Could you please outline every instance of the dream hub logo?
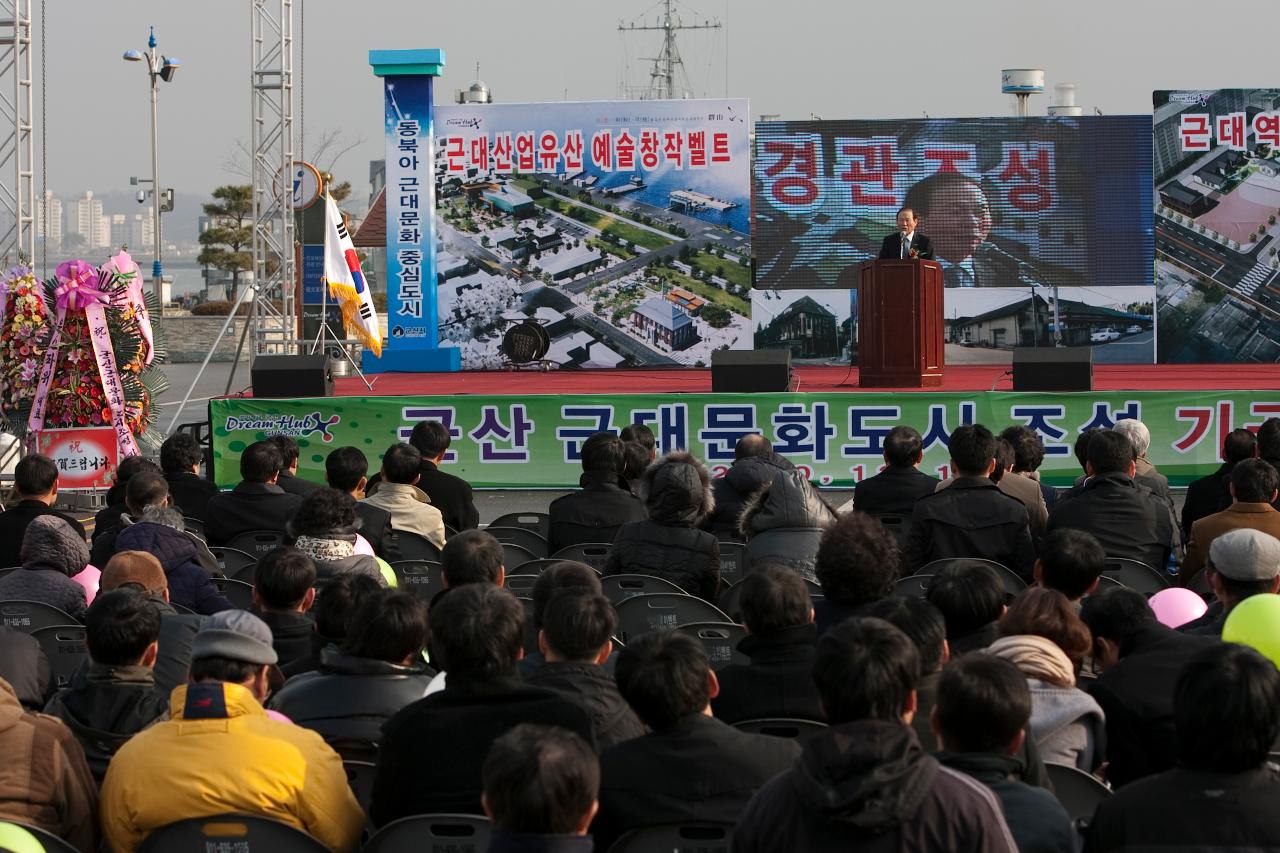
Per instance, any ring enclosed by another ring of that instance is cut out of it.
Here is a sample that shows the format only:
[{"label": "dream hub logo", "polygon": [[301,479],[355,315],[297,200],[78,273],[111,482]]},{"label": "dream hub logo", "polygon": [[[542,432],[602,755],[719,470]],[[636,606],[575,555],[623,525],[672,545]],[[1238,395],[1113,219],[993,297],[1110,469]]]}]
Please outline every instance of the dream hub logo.
[{"label": "dream hub logo", "polygon": [[227,417],[225,423],[225,431],[230,432],[238,430],[259,431],[268,436],[283,435],[298,438],[306,437],[318,432],[325,443],[331,443],[334,437],[330,430],[341,421],[341,415],[333,414],[325,418],[321,412],[317,411],[303,416],[283,415]]}]

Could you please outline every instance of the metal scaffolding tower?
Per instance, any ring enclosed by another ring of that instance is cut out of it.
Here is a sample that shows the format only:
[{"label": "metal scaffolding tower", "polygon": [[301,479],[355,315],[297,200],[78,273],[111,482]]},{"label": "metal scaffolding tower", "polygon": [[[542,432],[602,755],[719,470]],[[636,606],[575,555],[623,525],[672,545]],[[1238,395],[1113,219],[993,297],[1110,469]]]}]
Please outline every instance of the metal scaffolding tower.
[{"label": "metal scaffolding tower", "polygon": [[294,159],[293,0],[251,0],[251,56],[253,232],[254,295],[247,332],[252,338],[251,357],[263,352],[286,354],[297,351],[298,317],[295,296],[295,263],[292,167]]},{"label": "metal scaffolding tower", "polygon": [[720,21],[707,20],[700,24],[683,24],[680,18],[672,13],[673,0],[663,0],[663,16],[653,25],[620,22],[618,29],[621,33],[659,31],[663,32],[661,49],[657,57],[645,57],[644,61],[653,61],[648,85],[638,92],[639,99],[661,99],[692,98],[693,94],[685,65],[677,47],[677,35],[679,31],[721,29]]},{"label": "metal scaffolding tower", "polygon": [[31,0],[0,0],[0,250],[7,265],[23,255],[30,264],[35,262],[35,229],[34,158],[32,123],[32,33]]}]

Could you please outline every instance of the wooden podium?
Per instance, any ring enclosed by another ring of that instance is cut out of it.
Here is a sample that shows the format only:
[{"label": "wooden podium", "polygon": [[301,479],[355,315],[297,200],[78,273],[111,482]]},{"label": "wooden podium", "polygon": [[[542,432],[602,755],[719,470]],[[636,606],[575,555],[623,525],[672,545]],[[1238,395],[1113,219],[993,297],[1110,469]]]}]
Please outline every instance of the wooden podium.
[{"label": "wooden podium", "polygon": [[938,387],[942,385],[944,356],[943,297],[943,277],[941,267],[932,260],[873,260],[860,264],[857,293],[859,385],[863,387]]}]

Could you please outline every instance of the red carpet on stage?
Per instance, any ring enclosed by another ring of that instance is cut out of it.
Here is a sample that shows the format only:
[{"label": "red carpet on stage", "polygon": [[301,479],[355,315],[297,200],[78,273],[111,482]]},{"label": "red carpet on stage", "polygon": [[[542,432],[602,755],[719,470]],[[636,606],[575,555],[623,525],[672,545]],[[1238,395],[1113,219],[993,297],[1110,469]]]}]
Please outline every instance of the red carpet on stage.
[{"label": "red carpet on stage", "polygon": [[[341,396],[390,396],[423,395],[707,393],[711,391],[710,369],[622,370],[538,371],[510,371],[406,374],[390,373],[370,377],[374,384],[371,392],[357,376],[337,379],[337,394]],[[1223,390],[1270,390],[1280,387],[1280,365],[1231,364],[1227,365],[1200,364],[1196,365],[1094,365],[1094,387],[1096,391]],[[1013,390],[1008,365],[971,365],[946,368],[942,388],[865,389],[869,391],[961,392]],[[795,367],[796,392],[859,392],[857,368],[821,366]]]}]

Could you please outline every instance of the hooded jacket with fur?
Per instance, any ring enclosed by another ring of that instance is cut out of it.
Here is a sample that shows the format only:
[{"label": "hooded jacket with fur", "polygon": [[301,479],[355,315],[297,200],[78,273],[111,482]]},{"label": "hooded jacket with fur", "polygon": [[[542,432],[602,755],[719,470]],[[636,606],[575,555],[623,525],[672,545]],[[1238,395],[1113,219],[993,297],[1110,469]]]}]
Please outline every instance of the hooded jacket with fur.
[{"label": "hooded jacket with fur", "polygon": [[747,542],[747,561],[758,564],[766,562],[791,568],[809,580],[817,582],[815,566],[818,545],[823,531],[836,520],[836,515],[800,470],[793,470],[780,473],[744,502],[738,525],[740,534]]},{"label": "hooded jacket with fur", "polygon": [[720,571],[719,547],[714,535],[696,527],[714,508],[709,476],[704,466],[690,454],[679,451],[665,454],[643,473],[649,519],[625,524],[619,529],[605,566],[604,575],[627,574],[644,574],[671,581],[690,594],[713,602],[718,590]]}]

